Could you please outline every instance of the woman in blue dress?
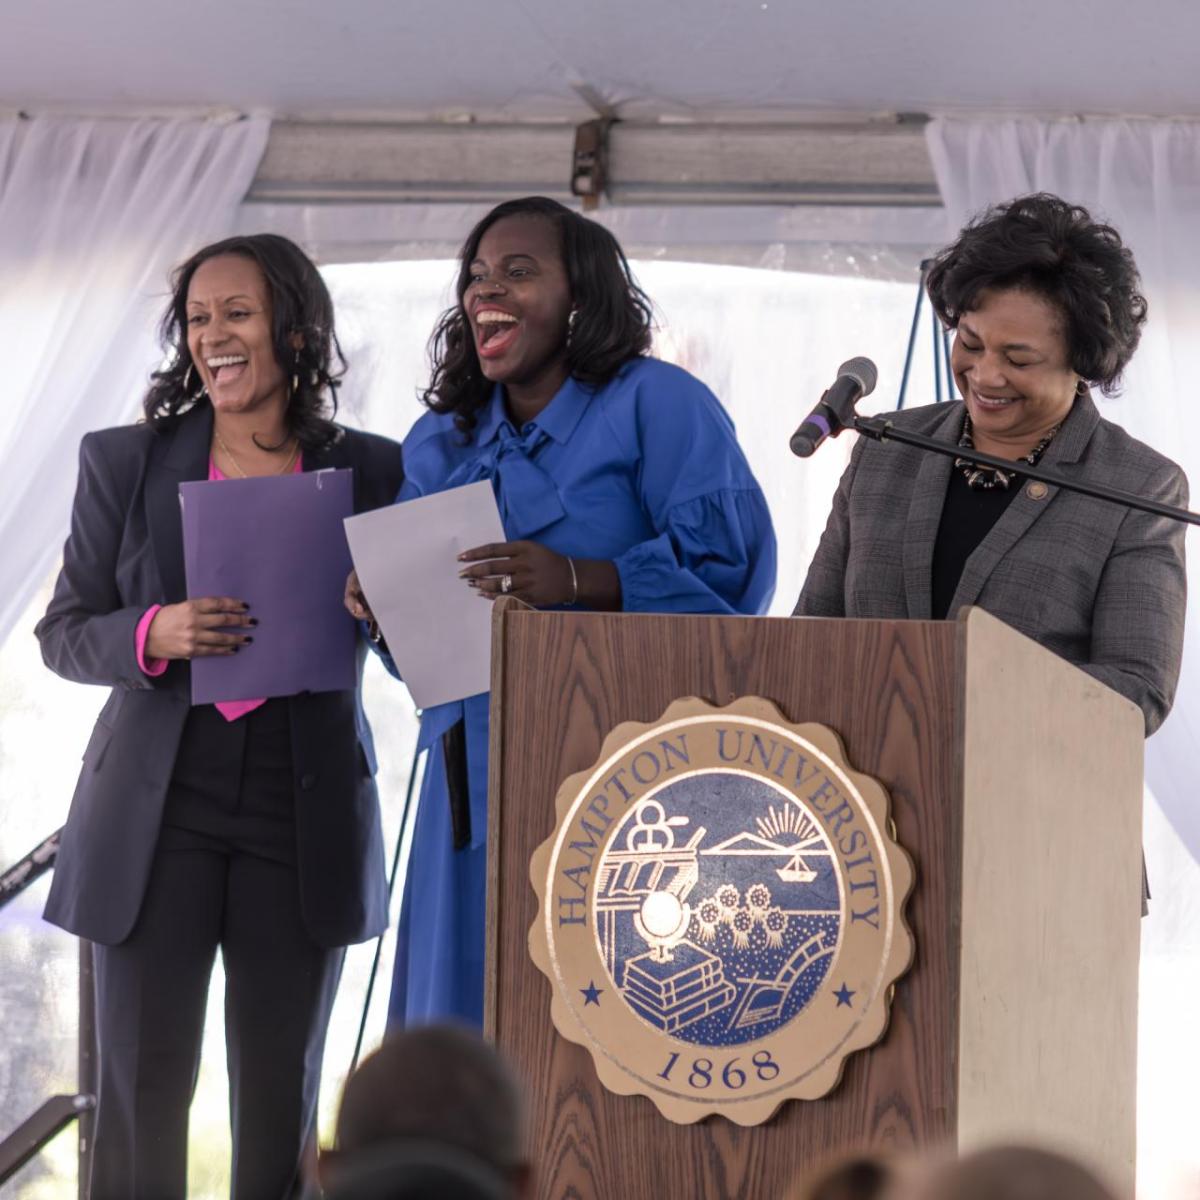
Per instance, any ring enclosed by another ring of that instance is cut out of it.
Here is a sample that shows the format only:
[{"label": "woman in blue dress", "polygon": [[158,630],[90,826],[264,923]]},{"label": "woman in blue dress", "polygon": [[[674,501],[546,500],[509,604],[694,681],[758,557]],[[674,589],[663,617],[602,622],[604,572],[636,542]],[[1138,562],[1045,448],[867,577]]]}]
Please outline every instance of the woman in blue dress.
[{"label": "woman in blue dress", "polygon": [[[507,593],[536,606],[651,612],[751,614],[765,611],[775,586],[776,542],[766,502],[736,441],[733,425],[712,393],[686,371],[649,357],[651,304],[633,280],[620,246],[607,230],[549,199],[529,198],[500,204],[474,227],[461,253],[456,306],[444,314],[432,338],[433,376],[423,398],[428,409],[404,441],[405,481],[397,499],[403,501],[486,478],[493,484],[508,541],[461,554],[463,583],[488,600]],[[424,711],[420,744],[429,750],[403,899],[390,1011],[391,1023],[407,1025],[450,1018],[482,1024],[485,923],[488,694]],[[360,594],[347,600],[355,616],[369,615]]]}]

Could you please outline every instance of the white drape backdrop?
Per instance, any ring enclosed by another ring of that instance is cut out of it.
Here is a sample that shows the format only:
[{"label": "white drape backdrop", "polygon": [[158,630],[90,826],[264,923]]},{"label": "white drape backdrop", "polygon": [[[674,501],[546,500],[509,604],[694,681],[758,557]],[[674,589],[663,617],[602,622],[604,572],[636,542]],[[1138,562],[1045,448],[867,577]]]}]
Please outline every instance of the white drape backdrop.
[{"label": "white drape backdrop", "polygon": [[[1137,259],[1149,305],[1149,319],[1120,397],[1098,402],[1102,414],[1180,463],[1190,478],[1193,508],[1200,507],[1200,401],[1195,393],[1200,374],[1200,123],[1162,120],[987,120],[937,119],[927,127],[927,141],[947,212],[947,238],[983,206],[1042,189],[1082,204],[1117,228]],[[1148,1196],[1184,1195],[1184,1187],[1200,1185],[1200,1149],[1194,1143],[1194,1104],[1188,1083],[1176,1094],[1178,1082],[1200,1069],[1200,1037],[1194,1015],[1200,979],[1200,799],[1197,795],[1197,765],[1200,760],[1200,543],[1190,534],[1190,599],[1181,683],[1172,715],[1147,746],[1147,782],[1152,795],[1146,818],[1146,853],[1154,898],[1143,931],[1139,1136],[1142,1164],[1157,1163],[1152,1179],[1142,1170],[1138,1193]]]},{"label": "white drape backdrop", "polygon": [[204,243],[232,231],[239,206],[253,178],[267,141],[267,119],[101,119],[0,117],[0,341],[4,356],[0,434],[0,474],[6,499],[0,513],[0,643],[23,612],[57,556],[74,484],[77,448],[83,431],[132,420],[132,405],[146,386],[147,364],[155,362],[154,321],[167,296],[166,279],[170,267]]}]

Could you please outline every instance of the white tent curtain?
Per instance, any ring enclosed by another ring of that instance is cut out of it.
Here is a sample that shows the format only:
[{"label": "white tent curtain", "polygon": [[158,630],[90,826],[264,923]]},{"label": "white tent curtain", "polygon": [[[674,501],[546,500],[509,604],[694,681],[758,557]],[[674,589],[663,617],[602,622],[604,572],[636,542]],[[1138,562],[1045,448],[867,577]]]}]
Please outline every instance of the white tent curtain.
[{"label": "white tent curtain", "polygon": [[[1193,509],[1200,505],[1200,408],[1191,390],[1200,374],[1200,122],[1146,120],[993,120],[937,119],[927,127],[927,141],[947,211],[947,238],[986,205],[1035,191],[1052,191],[1115,225],[1137,259],[1149,305],[1149,319],[1119,398],[1099,401],[1101,413],[1180,463],[1191,480]],[[1195,1144],[1191,1105],[1185,1080],[1200,1059],[1200,1036],[1194,1018],[1195,993],[1200,984],[1200,815],[1196,769],[1200,748],[1200,543],[1189,535],[1191,597],[1181,681],[1173,713],[1147,746],[1147,780],[1152,797],[1146,813],[1146,854],[1154,898],[1143,931],[1139,1068],[1139,1194],[1159,1197],[1192,1195],[1200,1174],[1200,1151]]]},{"label": "white tent curtain", "polygon": [[78,440],[84,431],[130,420],[156,357],[153,322],[167,295],[167,275],[172,265],[206,242],[231,232],[265,147],[270,122],[264,118],[159,119],[12,118],[0,116],[0,345],[4,354],[4,420],[0,425],[0,471],[6,499],[0,512],[0,643],[26,608],[58,554],[73,487]]}]

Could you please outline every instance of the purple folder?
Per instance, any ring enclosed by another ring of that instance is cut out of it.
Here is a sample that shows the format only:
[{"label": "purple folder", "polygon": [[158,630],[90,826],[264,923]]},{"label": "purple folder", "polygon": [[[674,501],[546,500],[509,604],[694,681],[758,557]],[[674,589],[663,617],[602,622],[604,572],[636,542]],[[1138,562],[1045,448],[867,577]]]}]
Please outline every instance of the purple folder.
[{"label": "purple folder", "polygon": [[356,624],[343,607],[344,582],[352,566],[342,521],[353,513],[352,471],[345,468],[272,477],[184,483],[179,485],[188,598],[224,596],[245,600],[259,623],[252,631],[253,642],[232,656],[194,658],[191,671],[193,704],[285,696],[299,693],[349,689],[356,687]]}]

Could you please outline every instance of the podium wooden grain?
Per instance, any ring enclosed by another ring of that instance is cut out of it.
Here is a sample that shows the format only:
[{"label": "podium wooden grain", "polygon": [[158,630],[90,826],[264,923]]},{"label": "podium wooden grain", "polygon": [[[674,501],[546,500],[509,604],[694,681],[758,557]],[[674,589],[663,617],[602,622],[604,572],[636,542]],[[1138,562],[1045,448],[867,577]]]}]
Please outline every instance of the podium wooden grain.
[{"label": "podium wooden grain", "polygon": [[[957,622],[883,622],[536,612],[504,600],[494,617],[489,830],[489,915],[484,1025],[529,1086],[539,1198],[778,1198],[812,1166],[851,1150],[976,1144],[999,1138],[1031,1138],[1084,1152],[1131,1192],[1133,1179],[1142,748],[1141,713],[1131,704],[977,609]],[[915,965],[896,987],[888,1032],[878,1046],[850,1057],[839,1085],[822,1101],[787,1103],[766,1125],[743,1129],[717,1117],[687,1127],[669,1123],[646,1098],[613,1096],[598,1083],[587,1051],[559,1037],[550,1022],[550,985],[528,958],[527,937],[538,907],[529,878],[530,855],[553,830],[558,783],[596,760],[605,734],[622,721],[650,722],[682,695],[723,705],[742,695],[766,696],[793,722],[824,722],[840,733],[853,766],[879,779],[889,791],[898,838],[915,859],[918,878],[906,912],[917,946]]]}]

